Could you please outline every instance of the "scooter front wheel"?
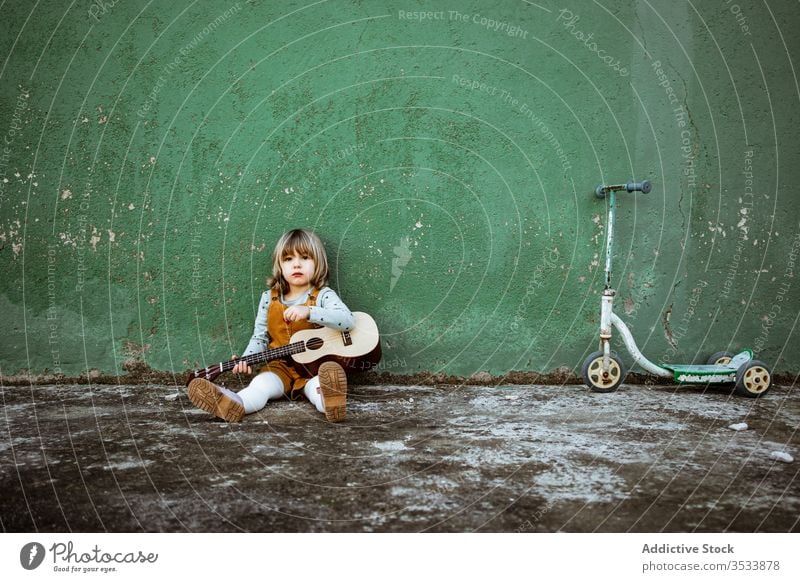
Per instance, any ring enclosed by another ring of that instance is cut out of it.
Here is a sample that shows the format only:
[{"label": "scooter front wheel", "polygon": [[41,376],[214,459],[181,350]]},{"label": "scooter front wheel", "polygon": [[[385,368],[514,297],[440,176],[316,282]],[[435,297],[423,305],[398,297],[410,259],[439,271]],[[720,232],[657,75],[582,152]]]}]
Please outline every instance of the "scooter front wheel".
[{"label": "scooter front wheel", "polygon": [[620,386],[626,375],[626,371],[622,361],[613,351],[609,356],[609,366],[607,372],[603,368],[603,362],[604,356],[602,351],[598,351],[589,355],[584,362],[581,373],[585,383],[593,392],[604,393],[613,392]]}]

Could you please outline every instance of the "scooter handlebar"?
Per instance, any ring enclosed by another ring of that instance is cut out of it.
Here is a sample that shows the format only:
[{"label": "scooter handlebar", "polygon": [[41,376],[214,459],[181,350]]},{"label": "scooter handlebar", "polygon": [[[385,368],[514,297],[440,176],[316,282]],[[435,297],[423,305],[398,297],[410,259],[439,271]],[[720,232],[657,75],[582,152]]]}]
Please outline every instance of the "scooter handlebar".
[{"label": "scooter handlebar", "polygon": [[639,191],[646,194],[650,192],[652,188],[651,182],[648,180],[640,182],[629,182],[625,184],[613,185],[605,186],[601,184],[596,188],[595,193],[598,198],[605,198],[606,194],[610,192],[622,191],[633,192]]},{"label": "scooter handlebar", "polygon": [[645,194],[651,192],[651,182],[648,180],[640,182],[630,182],[625,185],[628,192],[640,191]]}]

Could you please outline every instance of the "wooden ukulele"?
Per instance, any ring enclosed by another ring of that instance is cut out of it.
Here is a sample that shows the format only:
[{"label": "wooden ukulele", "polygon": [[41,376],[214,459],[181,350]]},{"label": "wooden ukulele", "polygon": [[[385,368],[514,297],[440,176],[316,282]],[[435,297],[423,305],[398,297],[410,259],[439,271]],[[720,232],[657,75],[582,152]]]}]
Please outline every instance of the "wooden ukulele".
[{"label": "wooden ukulele", "polygon": [[325,361],[334,361],[346,368],[362,371],[371,368],[381,360],[380,340],[377,325],[371,316],[362,312],[353,312],[355,320],[354,328],[348,332],[326,327],[302,330],[292,335],[289,344],[209,366],[190,373],[187,382],[187,386],[193,379],[202,378],[212,381],[222,373],[232,370],[237,363],[244,362],[251,366],[273,360],[291,358],[294,362],[303,366],[312,374],[316,374],[318,367]]}]

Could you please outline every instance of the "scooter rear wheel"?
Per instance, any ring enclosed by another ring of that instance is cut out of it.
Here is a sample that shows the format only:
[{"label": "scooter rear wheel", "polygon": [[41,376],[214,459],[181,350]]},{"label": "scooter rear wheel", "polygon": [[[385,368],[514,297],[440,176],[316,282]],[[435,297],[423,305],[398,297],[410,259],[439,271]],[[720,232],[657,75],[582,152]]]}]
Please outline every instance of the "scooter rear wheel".
[{"label": "scooter rear wheel", "polygon": [[763,396],[770,389],[772,382],[771,372],[767,366],[763,362],[756,360],[752,360],[740,366],[736,373],[735,393],[742,396],[753,398],[757,398]]},{"label": "scooter rear wheel", "polygon": [[609,369],[605,373],[603,369],[603,351],[598,351],[589,355],[584,362],[581,372],[584,382],[593,392],[606,393],[615,391],[621,384],[625,377],[627,372],[621,359],[612,351],[609,358]]},{"label": "scooter rear wheel", "polygon": [[727,351],[722,351],[715,353],[709,357],[706,363],[709,365],[721,365],[728,364],[735,355],[731,352]]}]

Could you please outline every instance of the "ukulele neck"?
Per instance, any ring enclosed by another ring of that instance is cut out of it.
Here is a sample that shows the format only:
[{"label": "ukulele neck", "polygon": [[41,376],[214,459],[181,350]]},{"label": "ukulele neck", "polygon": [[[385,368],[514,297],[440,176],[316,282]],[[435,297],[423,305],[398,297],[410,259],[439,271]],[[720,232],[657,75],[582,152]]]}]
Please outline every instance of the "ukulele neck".
[{"label": "ukulele neck", "polygon": [[283,358],[306,351],[305,342],[301,341],[288,344],[287,345],[252,354],[241,358],[224,362],[222,366],[222,372],[226,372],[232,370],[239,362],[245,362],[249,366],[277,359]]}]

